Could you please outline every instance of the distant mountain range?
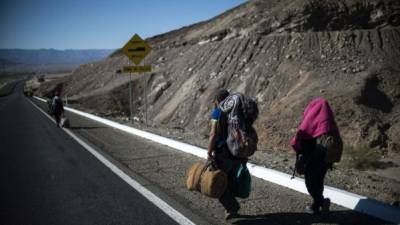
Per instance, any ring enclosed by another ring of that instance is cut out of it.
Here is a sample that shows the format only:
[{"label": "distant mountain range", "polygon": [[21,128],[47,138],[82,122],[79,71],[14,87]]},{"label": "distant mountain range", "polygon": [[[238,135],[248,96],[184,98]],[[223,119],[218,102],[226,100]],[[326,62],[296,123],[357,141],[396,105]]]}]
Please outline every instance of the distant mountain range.
[{"label": "distant mountain range", "polygon": [[45,49],[32,50],[16,49],[0,49],[0,65],[14,65],[21,64],[36,65],[45,64],[47,65],[56,64],[60,65],[65,64],[71,64],[75,65],[88,63],[100,60],[106,57],[116,50],[111,49],[91,50],[67,50]]}]

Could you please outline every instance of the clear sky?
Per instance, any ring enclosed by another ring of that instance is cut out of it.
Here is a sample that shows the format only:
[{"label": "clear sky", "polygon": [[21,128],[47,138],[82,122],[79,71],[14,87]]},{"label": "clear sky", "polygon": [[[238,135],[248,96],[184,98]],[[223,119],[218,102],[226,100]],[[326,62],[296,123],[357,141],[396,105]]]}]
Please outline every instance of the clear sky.
[{"label": "clear sky", "polygon": [[122,47],[131,37],[134,33],[138,33],[142,38],[146,38],[211,18],[246,1],[247,0],[0,0],[0,48],[38,49],[43,48],[68,49],[113,49]]}]

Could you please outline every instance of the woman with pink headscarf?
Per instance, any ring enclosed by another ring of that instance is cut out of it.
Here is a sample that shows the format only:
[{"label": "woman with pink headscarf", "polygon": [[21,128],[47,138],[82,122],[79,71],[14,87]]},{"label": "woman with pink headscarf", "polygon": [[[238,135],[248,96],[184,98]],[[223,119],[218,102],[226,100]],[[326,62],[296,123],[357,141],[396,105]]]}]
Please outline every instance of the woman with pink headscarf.
[{"label": "woman with pink headscarf", "polygon": [[296,153],[297,160],[296,165],[296,169],[300,174],[304,174],[306,187],[314,202],[307,209],[314,214],[319,214],[320,210],[325,211],[329,211],[330,203],[330,199],[323,196],[324,184],[324,178],[328,169],[331,168],[333,163],[340,161],[342,150],[342,142],[339,131],[334,118],[334,115],[328,103],[325,99],[318,97],[311,101],[305,109],[302,121],[295,136],[291,139],[291,145]]}]

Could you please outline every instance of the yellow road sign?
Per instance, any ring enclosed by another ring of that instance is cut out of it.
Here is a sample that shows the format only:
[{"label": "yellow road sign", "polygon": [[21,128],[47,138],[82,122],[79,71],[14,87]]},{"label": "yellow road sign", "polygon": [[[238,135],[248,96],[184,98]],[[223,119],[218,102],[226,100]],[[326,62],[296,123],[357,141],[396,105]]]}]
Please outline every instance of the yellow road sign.
[{"label": "yellow road sign", "polygon": [[122,51],[125,55],[129,57],[129,58],[133,63],[137,65],[150,53],[151,49],[151,48],[139,35],[135,34],[124,46],[122,49]]},{"label": "yellow road sign", "polygon": [[138,73],[147,72],[151,72],[151,66],[149,65],[146,65],[142,66],[127,66],[123,68],[123,72],[126,73]]}]

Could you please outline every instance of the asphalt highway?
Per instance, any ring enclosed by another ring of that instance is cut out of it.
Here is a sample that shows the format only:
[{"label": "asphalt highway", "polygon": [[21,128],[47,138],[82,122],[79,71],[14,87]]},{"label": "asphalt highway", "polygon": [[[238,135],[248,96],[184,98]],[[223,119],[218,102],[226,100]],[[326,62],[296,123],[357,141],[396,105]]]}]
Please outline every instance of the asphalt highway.
[{"label": "asphalt highway", "polygon": [[22,93],[23,82],[14,87],[14,92],[7,96],[0,98],[0,224],[156,224],[177,224],[171,218],[127,184],[96,159],[79,144],[59,128],[29,102],[29,101]]},{"label": "asphalt highway", "polygon": [[[11,95],[0,98],[0,225],[5,224],[176,224],[173,220],[114,174],[74,140],[64,131],[58,128],[26,98],[22,94],[22,84],[18,84]],[[72,113],[65,112],[71,123],[70,132],[82,139],[115,164],[153,193],[196,224],[230,224],[251,225],[255,224],[286,225],[336,224],[345,225],[373,225],[390,223],[332,204],[330,213],[324,216],[313,216],[305,211],[305,207],[310,201],[310,197],[287,188],[252,177],[252,191],[249,198],[239,200],[241,205],[240,217],[228,222],[223,220],[223,209],[216,199],[207,198],[199,193],[188,191],[184,185],[187,169],[200,159],[191,155],[126,133]],[[32,98],[34,104],[43,110],[47,110],[47,104]]]}]

